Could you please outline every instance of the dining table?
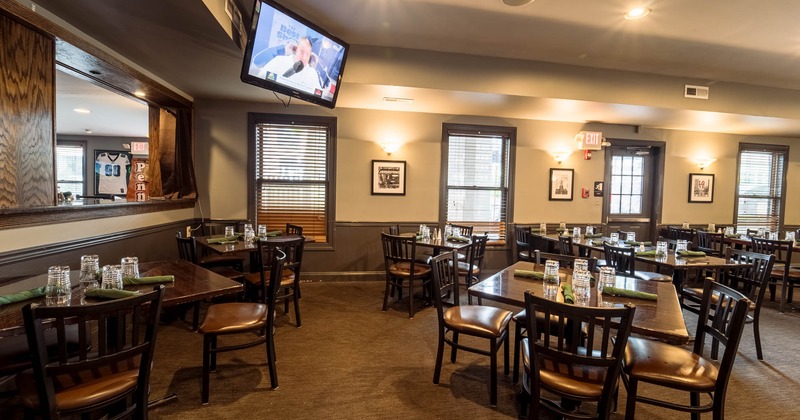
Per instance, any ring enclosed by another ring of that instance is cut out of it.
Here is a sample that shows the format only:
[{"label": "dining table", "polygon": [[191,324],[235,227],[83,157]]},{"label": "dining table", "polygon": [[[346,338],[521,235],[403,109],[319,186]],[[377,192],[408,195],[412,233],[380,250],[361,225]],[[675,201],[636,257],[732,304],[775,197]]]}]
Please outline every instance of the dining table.
[{"label": "dining table", "polygon": [[[604,307],[610,307],[631,303],[636,306],[632,328],[632,332],[678,345],[687,343],[690,339],[677,295],[669,282],[655,282],[630,277],[616,276],[614,287],[637,292],[642,292],[656,295],[656,300],[610,296],[600,293],[596,287],[591,287],[591,296],[586,305]],[[490,300],[517,307],[524,308],[524,292],[529,290],[538,295],[544,295],[543,280],[526,277],[514,273],[544,271],[544,265],[523,261],[519,261],[467,289],[469,295],[483,299]],[[572,270],[561,268],[561,282],[572,283]],[[557,293],[556,298],[563,302],[562,293]]]},{"label": "dining table", "polygon": [[[168,307],[186,304],[225,295],[235,294],[244,290],[242,284],[184,260],[160,261],[139,263],[140,277],[174,275],[174,281],[159,283],[165,285],[165,290],[162,307]],[[35,298],[0,306],[0,338],[25,333],[22,311],[22,307],[30,303],[44,303],[46,299],[42,296]],[[72,275],[72,290],[69,305],[78,305],[91,303],[93,299],[86,297],[76,275]],[[47,281],[47,273],[26,278],[20,282],[18,291],[27,290],[34,287],[43,287]],[[155,284],[124,285],[124,290],[141,291],[152,290]]]}]

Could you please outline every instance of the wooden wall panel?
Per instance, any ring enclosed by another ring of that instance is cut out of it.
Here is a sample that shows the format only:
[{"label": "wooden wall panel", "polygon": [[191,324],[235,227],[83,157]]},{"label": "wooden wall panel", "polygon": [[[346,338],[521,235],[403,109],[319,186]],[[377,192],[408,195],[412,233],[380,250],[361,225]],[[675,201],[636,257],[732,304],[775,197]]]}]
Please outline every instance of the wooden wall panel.
[{"label": "wooden wall panel", "polygon": [[34,207],[55,204],[54,155],[54,40],[0,14],[0,44],[4,47],[0,52],[0,102],[2,106],[0,113],[0,208]]}]

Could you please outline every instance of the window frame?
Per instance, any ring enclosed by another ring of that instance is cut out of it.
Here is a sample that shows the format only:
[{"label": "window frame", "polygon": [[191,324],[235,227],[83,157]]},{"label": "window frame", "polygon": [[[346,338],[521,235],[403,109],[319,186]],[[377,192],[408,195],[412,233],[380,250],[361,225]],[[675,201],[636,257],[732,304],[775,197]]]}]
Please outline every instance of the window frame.
[{"label": "window frame", "polygon": [[[780,145],[749,143],[740,143],[737,155],[735,192],[734,199],[734,208],[733,219],[737,232],[739,232],[739,208],[741,180],[741,161],[743,152],[756,152],[783,153],[783,166],[781,176],[780,194],[777,227],[777,231],[783,231],[785,217],[787,180],[790,147],[787,145]],[[763,198],[774,199],[769,197]]]},{"label": "window frame", "polygon": [[307,243],[306,249],[333,249],[335,242],[334,234],[335,230],[336,162],[337,118],[333,117],[263,113],[256,113],[250,112],[248,116],[248,181],[247,186],[248,190],[248,219],[255,220],[257,212],[256,190],[257,186],[256,173],[256,160],[258,143],[256,136],[256,126],[261,123],[282,124],[300,124],[325,126],[327,131],[327,151],[326,162],[327,168],[326,172],[327,184],[325,201],[326,211],[326,242]]},{"label": "window frame", "polygon": [[440,188],[439,207],[439,224],[443,226],[447,223],[448,181],[449,159],[449,138],[451,132],[462,132],[466,134],[474,133],[476,135],[495,135],[507,137],[507,157],[505,179],[505,203],[504,238],[491,240],[486,245],[491,246],[509,246],[513,236],[509,230],[513,220],[514,210],[514,186],[515,164],[516,138],[517,128],[505,126],[491,126],[468,124],[458,124],[442,123]]},{"label": "window frame", "polygon": [[71,140],[57,140],[55,148],[55,153],[54,157],[55,161],[55,182],[57,189],[60,183],[78,183],[74,181],[63,181],[59,179],[58,168],[58,146],[73,147],[82,149],[82,155],[83,159],[81,167],[82,181],[80,184],[82,185],[82,191],[79,195],[87,195],[88,188],[87,161],[87,141]]}]

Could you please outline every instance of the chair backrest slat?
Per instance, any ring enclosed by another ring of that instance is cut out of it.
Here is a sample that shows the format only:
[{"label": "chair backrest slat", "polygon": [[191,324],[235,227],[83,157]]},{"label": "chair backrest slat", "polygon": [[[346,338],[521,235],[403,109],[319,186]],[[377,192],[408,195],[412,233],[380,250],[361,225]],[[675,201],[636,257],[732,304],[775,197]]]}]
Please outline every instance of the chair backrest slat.
[{"label": "chair backrest slat", "polygon": [[607,264],[615,269],[617,274],[620,275],[632,277],[635,275],[635,250],[631,247],[619,247],[604,243],[605,256]]}]

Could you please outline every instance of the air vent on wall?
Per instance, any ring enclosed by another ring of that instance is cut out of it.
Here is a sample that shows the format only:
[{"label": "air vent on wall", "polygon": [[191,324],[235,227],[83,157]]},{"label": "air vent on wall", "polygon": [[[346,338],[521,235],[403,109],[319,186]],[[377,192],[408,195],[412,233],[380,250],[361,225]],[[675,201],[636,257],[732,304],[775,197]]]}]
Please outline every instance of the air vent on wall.
[{"label": "air vent on wall", "polygon": [[708,99],[709,95],[709,89],[707,86],[685,85],[685,92],[684,96],[687,98],[704,99]]}]

